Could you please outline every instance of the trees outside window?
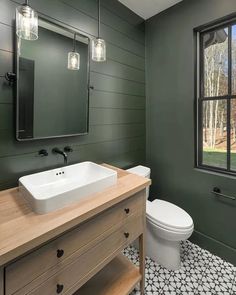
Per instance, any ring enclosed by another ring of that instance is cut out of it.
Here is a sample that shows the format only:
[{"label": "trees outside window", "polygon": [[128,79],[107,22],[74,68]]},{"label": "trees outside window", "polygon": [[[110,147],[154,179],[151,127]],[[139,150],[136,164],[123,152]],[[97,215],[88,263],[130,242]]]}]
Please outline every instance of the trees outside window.
[{"label": "trees outside window", "polygon": [[199,66],[200,72],[198,106],[198,150],[197,165],[203,168],[231,174],[236,173],[236,22],[231,22],[220,24],[212,28],[206,28],[199,32],[199,41],[200,46],[199,51]]}]

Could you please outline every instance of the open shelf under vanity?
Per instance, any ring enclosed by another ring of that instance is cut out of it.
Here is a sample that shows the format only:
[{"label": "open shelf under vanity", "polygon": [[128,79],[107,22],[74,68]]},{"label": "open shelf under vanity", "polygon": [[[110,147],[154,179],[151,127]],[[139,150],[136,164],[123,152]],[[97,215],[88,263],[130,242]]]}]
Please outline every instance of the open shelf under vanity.
[{"label": "open shelf under vanity", "polygon": [[139,268],[133,265],[124,255],[121,254],[114,258],[111,262],[92,278],[84,285],[73,295],[93,295],[96,289],[96,295],[128,295],[141,280],[142,277],[140,273]]}]

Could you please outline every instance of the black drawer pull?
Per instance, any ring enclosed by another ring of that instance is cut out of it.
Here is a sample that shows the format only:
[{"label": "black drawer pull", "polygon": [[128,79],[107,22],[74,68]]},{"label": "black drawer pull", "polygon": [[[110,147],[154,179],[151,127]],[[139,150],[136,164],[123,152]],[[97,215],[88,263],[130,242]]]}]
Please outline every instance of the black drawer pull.
[{"label": "black drawer pull", "polygon": [[127,232],[124,233],[125,238],[128,238],[129,237],[129,233]]},{"label": "black drawer pull", "polygon": [[59,294],[63,291],[64,287],[65,286],[61,284],[57,284],[57,294]]},{"label": "black drawer pull", "polygon": [[57,257],[60,258],[64,255],[64,250],[62,249],[58,249],[57,252]]},{"label": "black drawer pull", "polygon": [[126,214],[129,214],[130,210],[129,208],[125,208],[124,210]]}]

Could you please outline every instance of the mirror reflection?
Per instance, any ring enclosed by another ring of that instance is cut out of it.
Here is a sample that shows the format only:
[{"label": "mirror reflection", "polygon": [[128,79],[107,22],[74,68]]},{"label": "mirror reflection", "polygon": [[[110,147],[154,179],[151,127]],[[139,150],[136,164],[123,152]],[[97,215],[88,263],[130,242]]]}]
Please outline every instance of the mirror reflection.
[{"label": "mirror reflection", "polygon": [[39,37],[37,41],[29,42],[18,38],[17,48],[17,137],[18,140],[28,140],[84,134],[88,132],[88,106],[89,46],[89,39],[86,37],[67,30],[63,28],[44,20],[40,19],[39,24]]}]

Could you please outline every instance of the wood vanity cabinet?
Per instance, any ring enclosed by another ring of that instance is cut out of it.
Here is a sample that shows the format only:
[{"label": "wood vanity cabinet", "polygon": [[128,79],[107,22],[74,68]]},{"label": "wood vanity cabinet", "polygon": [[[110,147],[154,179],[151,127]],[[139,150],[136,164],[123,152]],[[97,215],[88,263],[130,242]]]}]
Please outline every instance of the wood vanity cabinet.
[{"label": "wood vanity cabinet", "polygon": [[0,295],[4,295],[4,275],[3,268],[0,268]]},{"label": "wood vanity cabinet", "polygon": [[[136,284],[140,282],[142,293],[144,288],[144,261],[145,257],[144,250],[145,221],[146,203],[145,187],[143,186],[140,191],[136,192],[132,195],[124,198],[120,201],[106,205],[104,209],[95,214],[51,239],[28,251],[22,255],[18,255],[0,267],[0,295],[55,295],[60,294],[73,295],[88,295],[92,294],[101,295],[128,295],[133,289]],[[140,251],[140,265],[138,269],[122,255],[122,250],[138,238],[139,239]],[[44,218],[41,215],[39,219]]]}]

